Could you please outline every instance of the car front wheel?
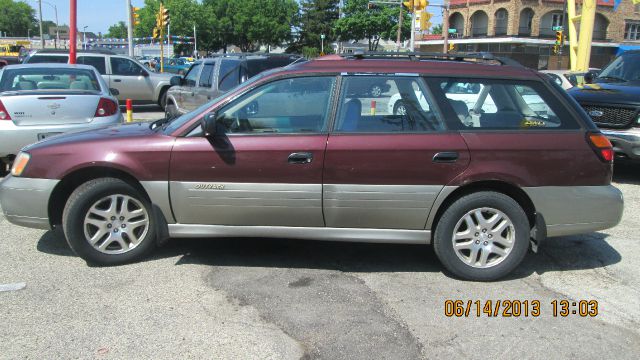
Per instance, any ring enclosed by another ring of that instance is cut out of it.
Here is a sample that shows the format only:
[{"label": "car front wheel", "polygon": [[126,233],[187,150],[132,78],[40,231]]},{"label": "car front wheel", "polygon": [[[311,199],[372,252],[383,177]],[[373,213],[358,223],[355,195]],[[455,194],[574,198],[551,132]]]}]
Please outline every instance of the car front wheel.
[{"label": "car front wheel", "polygon": [[529,225],[527,217],[524,211],[517,202],[505,194],[487,191],[483,191],[464,196],[457,200],[447,208],[437,224],[434,239],[434,249],[438,257],[444,266],[455,275],[466,280],[487,281],[498,279],[508,274],[522,261],[526,254],[529,242]]},{"label": "car front wheel", "polygon": [[152,214],[150,202],[134,187],[119,179],[111,178],[101,178],[87,182],[76,189],[71,195],[63,211],[63,229],[68,242],[74,252],[89,263],[99,265],[119,265],[137,260],[145,256],[155,248],[156,244],[155,224]]},{"label": "car front wheel", "polygon": [[395,105],[394,104],[393,113],[395,115],[406,115],[407,111],[406,112],[406,108],[402,101],[397,101]]}]

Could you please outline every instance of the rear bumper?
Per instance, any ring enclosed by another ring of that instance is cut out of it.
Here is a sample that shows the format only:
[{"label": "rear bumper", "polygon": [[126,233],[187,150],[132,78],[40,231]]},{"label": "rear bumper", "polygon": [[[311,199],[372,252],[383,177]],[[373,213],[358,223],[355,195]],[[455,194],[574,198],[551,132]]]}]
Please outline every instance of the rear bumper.
[{"label": "rear bumper", "polygon": [[0,205],[6,219],[10,222],[16,225],[32,228],[50,230],[50,225],[48,217],[48,204],[52,191],[60,180],[24,178],[7,176],[0,183]]},{"label": "rear bumper", "polygon": [[606,130],[602,129],[601,132],[612,142],[614,150],[616,154],[623,154],[634,160],[640,160],[640,128],[636,128],[623,131],[617,130]]},{"label": "rear bumper", "polygon": [[116,124],[122,123],[122,115],[119,111],[118,114],[111,117],[92,121],[88,123],[57,125],[16,126],[12,121],[0,121],[0,159],[10,155],[15,155],[25,146],[39,141],[38,134],[65,133],[96,129]]},{"label": "rear bumper", "polygon": [[528,187],[523,189],[531,199],[538,213],[543,214],[547,227],[547,237],[586,233],[614,227],[620,222],[623,211],[623,197],[621,191],[611,185],[595,186],[556,187],[552,186],[546,187]]}]

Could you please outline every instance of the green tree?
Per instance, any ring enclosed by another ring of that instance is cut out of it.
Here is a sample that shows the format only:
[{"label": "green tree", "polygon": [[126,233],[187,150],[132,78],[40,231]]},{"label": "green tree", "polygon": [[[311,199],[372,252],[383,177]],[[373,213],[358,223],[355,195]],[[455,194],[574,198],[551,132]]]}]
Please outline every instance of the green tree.
[{"label": "green tree", "polygon": [[33,28],[36,23],[35,10],[25,2],[9,0],[0,0],[0,31],[7,33],[7,36],[14,37],[28,36],[28,30]]},{"label": "green tree", "polygon": [[127,26],[124,21],[121,21],[109,27],[108,31],[105,36],[108,38],[127,38],[128,34],[128,30]]},{"label": "green tree", "polygon": [[[375,51],[377,50],[380,39],[395,39],[397,35],[399,12],[398,6],[376,5],[375,9],[368,9],[368,0],[346,0],[343,9],[344,17],[337,21],[335,27],[335,32],[343,41],[348,40],[357,40],[368,39],[369,51]],[[410,35],[410,25],[411,19],[409,14],[403,11],[404,17],[401,32],[401,39],[407,39]]]},{"label": "green tree", "polygon": [[441,35],[442,33],[443,25],[441,24],[437,24],[431,28],[431,32],[432,34],[436,34]]},{"label": "green tree", "polygon": [[292,39],[291,30],[295,22],[298,11],[298,3],[294,0],[247,0],[243,1],[229,0],[204,0],[205,27],[207,31],[206,45],[210,50],[225,49],[230,45],[236,45],[243,51],[252,51],[262,45],[278,46]]},{"label": "green tree", "polygon": [[297,42],[289,49],[298,52],[304,47],[319,48],[321,44],[321,34],[325,35],[324,42],[326,46],[337,39],[334,32],[335,22],[338,20],[339,14],[338,6],[339,0],[304,0],[300,2],[301,11],[299,21],[299,36]]},{"label": "green tree", "polygon": [[[193,36],[193,25],[200,29],[203,28],[204,24],[202,13],[202,6],[195,0],[164,0],[163,3],[165,8],[169,9],[171,36]],[[151,36],[156,25],[156,19],[159,9],[159,1],[155,0],[145,0],[143,8],[139,11],[140,17],[140,25],[136,26],[134,30],[135,37],[147,37]],[[180,45],[176,44],[175,47],[176,52],[187,51],[191,51],[194,45]],[[164,28],[165,36],[167,35],[167,28]]]}]

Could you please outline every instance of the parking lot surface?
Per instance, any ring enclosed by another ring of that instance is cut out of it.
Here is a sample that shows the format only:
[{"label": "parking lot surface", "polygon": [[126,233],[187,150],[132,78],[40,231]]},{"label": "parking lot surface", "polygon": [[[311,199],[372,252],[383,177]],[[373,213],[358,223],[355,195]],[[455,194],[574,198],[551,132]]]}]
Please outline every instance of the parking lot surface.
[{"label": "parking lot surface", "polygon": [[[33,230],[10,225],[0,214],[0,324],[0,358],[50,358],[148,359],[171,358],[306,359],[520,358],[637,359],[640,348],[640,164],[616,165],[615,181],[626,197],[623,221],[614,229],[586,235],[549,239],[538,254],[529,253],[523,264],[507,279],[491,283],[457,281],[444,272],[429,246],[354,244],[270,239],[172,240],[146,261],[120,267],[90,267],[74,256],[59,232]],[[497,317],[471,312],[468,317],[445,317],[445,300],[540,300],[540,317]],[[597,300],[599,312],[596,317],[553,316],[552,300]]]}]

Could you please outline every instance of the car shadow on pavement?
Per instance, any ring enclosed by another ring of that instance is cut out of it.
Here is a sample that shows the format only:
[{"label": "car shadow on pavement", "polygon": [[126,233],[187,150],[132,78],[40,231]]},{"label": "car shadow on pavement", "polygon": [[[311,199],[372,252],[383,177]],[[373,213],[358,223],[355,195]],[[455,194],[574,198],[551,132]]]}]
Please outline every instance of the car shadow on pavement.
[{"label": "car shadow on pavement", "polygon": [[613,180],[615,182],[625,184],[632,184],[636,185],[640,184],[640,162],[636,162],[624,160],[616,160],[614,167]]},{"label": "car shadow on pavement", "polygon": [[[227,238],[223,239],[172,239],[148,258],[141,261],[155,261],[168,258],[178,257],[175,265],[193,264],[224,267],[228,266],[333,270],[347,272],[443,272],[449,276],[436,257],[431,246],[332,242],[301,240],[252,238]],[[554,271],[584,270],[602,268],[622,261],[620,254],[605,241],[607,235],[602,233],[591,233],[586,235],[554,238],[547,239],[538,254],[529,253],[523,262],[506,280],[525,278],[531,275]],[[41,238],[37,245],[38,250],[45,253],[62,256],[75,256],[68,246],[60,230],[46,232]]]}]

